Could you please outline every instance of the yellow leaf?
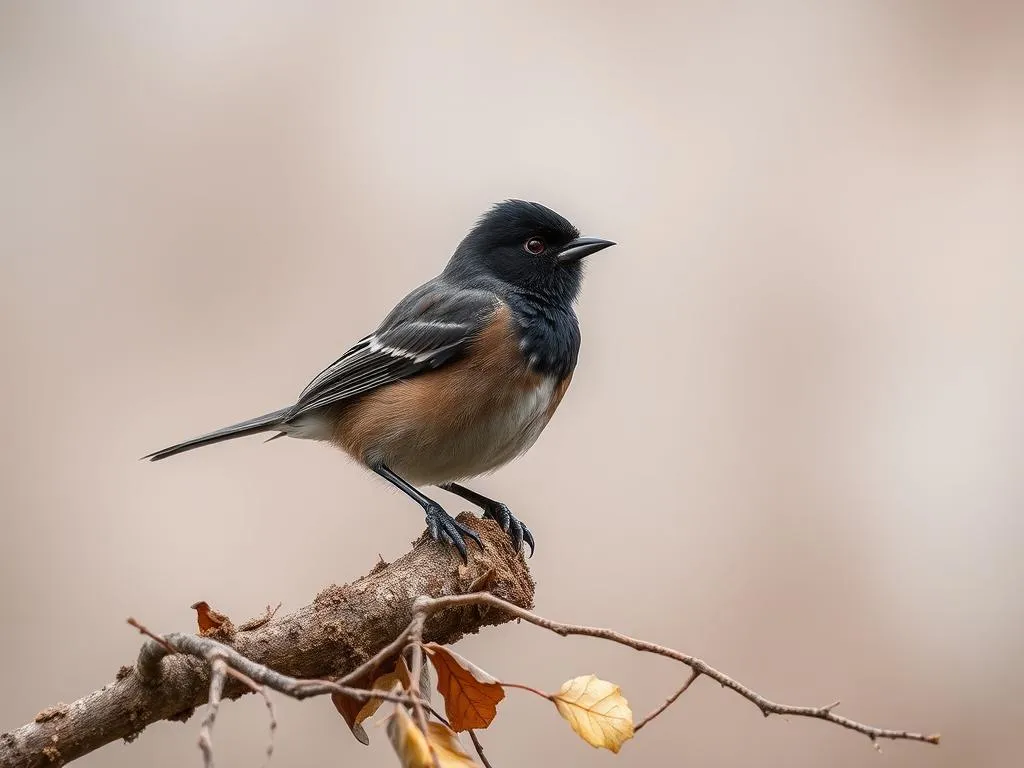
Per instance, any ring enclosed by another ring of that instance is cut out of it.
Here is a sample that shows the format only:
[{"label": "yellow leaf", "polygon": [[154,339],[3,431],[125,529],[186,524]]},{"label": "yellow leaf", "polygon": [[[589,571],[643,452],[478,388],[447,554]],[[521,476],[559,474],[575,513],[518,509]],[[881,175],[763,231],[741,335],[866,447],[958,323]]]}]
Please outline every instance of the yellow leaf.
[{"label": "yellow leaf", "polygon": [[602,747],[617,753],[624,742],[633,736],[633,716],[627,701],[621,694],[618,685],[598,679],[594,674],[568,680],[552,698],[557,710],[579,736],[594,747]]},{"label": "yellow leaf", "polygon": [[435,643],[429,643],[424,646],[437,674],[437,687],[445,701],[445,713],[454,732],[486,728],[496,716],[496,706],[505,696],[504,690],[499,682],[486,672],[455,652]]},{"label": "yellow leaf", "polygon": [[455,733],[438,722],[428,722],[427,735],[423,733],[403,706],[396,706],[386,729],[403,768],[433,768],[433,760],[430,749],[431,744],[437,755],[440,768],[478,768],[474,762],[462,748]]}]

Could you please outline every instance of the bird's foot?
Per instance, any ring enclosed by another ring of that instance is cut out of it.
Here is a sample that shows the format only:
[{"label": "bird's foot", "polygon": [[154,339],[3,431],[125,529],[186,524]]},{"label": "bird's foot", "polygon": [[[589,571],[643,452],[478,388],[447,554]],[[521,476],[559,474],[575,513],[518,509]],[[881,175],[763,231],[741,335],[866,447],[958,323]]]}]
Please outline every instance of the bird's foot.
[{"label": "bird's foot", "polygon": [[468,537],[472,540],[483,550],[483,545],[478,535],[471,529],[463,525],[445,511],[440,505],[434,503],[424,509],[428,533],[435,540],[450,543],[457,549],[464,562],[468,562],[468,553],[464,537]]},{"label": "bird's foot", "polygon": [[524,542],[530,546],[530,556],[532,557],[535,550],[535,545],[532,533],[528,527],[514,516],[505,504],[498,502],[494,502],[484,507],[483,518],[490,519],[496,522],[511,538],[516,552],[520,551]]}]

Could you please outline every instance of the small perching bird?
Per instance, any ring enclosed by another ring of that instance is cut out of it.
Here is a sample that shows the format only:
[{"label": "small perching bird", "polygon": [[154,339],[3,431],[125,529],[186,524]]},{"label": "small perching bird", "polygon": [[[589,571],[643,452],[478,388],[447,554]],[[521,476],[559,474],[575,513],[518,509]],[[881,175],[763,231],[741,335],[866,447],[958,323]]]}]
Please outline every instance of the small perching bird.
[{"label": "small perching bird", "polygon": [[510,199],[491,208],[462,241],[441,274],[405,296],[372,333],[359,341],[309,383],[295,404],[160,450],[143,458],[155,461],[204,445],[272,430],[285,436],[331,442],[411,497],[424,509],[429,535],[452,543],[466,559],[465,536],[482,545],[478,536],[414,486],[436,485],[475,504],[509,533],[518,552],[524,540],[534,549],[533,533],[503,505],[456,482],[492,471],[531,448],[552,416],[570,383],[580,347],[580,330],[572,304],[580,289],[583,258],[615,244],[608,240],[582,236],[568,220],[539,203]]}]

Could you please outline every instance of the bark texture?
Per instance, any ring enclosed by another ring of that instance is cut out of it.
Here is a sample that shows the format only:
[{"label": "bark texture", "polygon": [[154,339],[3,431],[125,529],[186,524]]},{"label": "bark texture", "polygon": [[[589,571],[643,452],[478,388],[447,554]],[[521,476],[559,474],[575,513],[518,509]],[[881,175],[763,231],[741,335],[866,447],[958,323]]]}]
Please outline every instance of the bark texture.
[{"label": "bark texture", "polygon": [[[526,609],[533,606],[534,585],[523,558],[513,551],[506,534],[495,524],[464,513],[458,520],[478,532],[486,546],[483,552],[471,545],[469,565],[464,565],[451,547],[421,538],[408,553],[391,564],[379,563],[367,575],[348,585],[326,587],[306,606],[249,630],[224,625],[212,635],[248,658],[287,675],[300,678],[337,678],[355,669],[405,630],[411,620],[413,600],[422,595],[438,597],[484,590]],[[9,733],[0,734],[0,766],[7,768],[33,768],[65,764],[117,739],[134,740],[147,725],[162,720],[183,720],[208,699],[210,671],[205,661],[179,654],[167,656],[154,664],[143,657],[133,666],[124,666],[115,680],[69,705],[61,704],[43,710],[29,723]],[[510,621],[508,613],[477,606],[445,610],[428,618],[423,640],[447,644],[487,626]],[[231,680],[225,690],[225,698],[236,698],[247,691]]]}]

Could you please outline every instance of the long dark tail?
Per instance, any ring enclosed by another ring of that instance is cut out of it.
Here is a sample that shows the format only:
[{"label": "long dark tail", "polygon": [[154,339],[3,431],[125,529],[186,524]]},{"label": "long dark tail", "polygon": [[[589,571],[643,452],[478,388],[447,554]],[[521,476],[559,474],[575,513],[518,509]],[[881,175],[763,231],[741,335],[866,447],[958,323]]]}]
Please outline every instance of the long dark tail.
[{"label": "long dark tail", "polygon": [[256,417],[168,447],[143,457],[152,461],[156,461],[196,448],[236,438],[273,430],[280,427],[292,408],[284,408],[279,410]]}]

